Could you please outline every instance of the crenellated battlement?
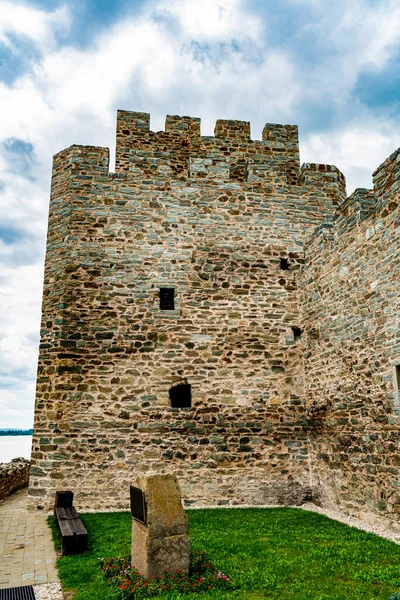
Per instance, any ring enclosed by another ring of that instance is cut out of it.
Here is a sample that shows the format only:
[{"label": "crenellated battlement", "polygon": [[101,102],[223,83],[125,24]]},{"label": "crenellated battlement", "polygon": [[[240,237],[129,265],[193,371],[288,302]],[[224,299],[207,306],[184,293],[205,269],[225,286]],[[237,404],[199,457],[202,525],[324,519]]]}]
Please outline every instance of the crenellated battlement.
[{"label": "crenellated battlement", "polygon": [[[252,140],[250,136],[250,123],[246,121],[220,120],[216,122],[214,136],[201,136],[201,122],[199,118],[167,114],[164,131],[154,132],[150,130],[150,113],[124,111],[118,110],[117,116],[115,173],[124,175],[129,178],[158,181],[164,179],[201,183],[221,184],[226,183],[246,184],[268,193],[276,186],[288,185],[314,188],[324,195],[330,197],[334,205],[339,205],[346,197],[346,184],[344,176],[335,166],[322,164],[305,164],[300,169],[298,131],[297,126],[267,123],[264,127],[261,140]],[[108,173],[109,149],[100,147],[74,145],[54,156],[53,174],[58,176],[60,172],[71,175],[86,177]]]},{"label": "crenellated battlement", "polygon": [[235,193],[264,194],[273,205],[278,199],[282,206],[287,206],[290,214],[295,210],[298,218],[304,218],[307,225],[325,220],[333,216],[333,210],[346,199],[345,178],[335,166],[322,164],[306,164],[299,168],[298,126],[267,123],[264,127],[261,140],[252,140],[250,136],[250,123],[246,121],[217,120],[214,136],[201,136],[201,119],[187,116],[167,115],[164,131],[154,132],[150,130],[150,114],[141,112],[117,111],[115,174],[109,172],[109,149],[100,147],[74,145],[55,155],[53,164],[52,203],[49,215],[59,214],[59,206],[68,195],[68,202],[61,208],[64,212],[71,206],[80,207],[82,203],[79,189],[84,188],[88,198],[97,204],[100,200],[98,184],[102,186],[123,181],[129,186],[163,189],[182,189],[187,186],[206,189],[209,201],[225,189],[235,190]]},{"label": "crenellated battlement", "polygon": [[[251,140],[250,122],[235,120],[217,120],[213,136],[201,136],[201,118],[186,116],[166,115],[164,131],[155,132],[150,129],[150,113],[118,110],[117,115],[116,142],[116,164],[114,177],[123,175],[134,182],[145,181],[159,185],[163,180],[210,185],[238,184],[245,190],[262,191],[269,194],[279,186],[295,186],[302,197],[305,190],[312,190],[324,197],[329,197],[329,201],[336,210],[334,216],[335,229],[339,235],[366,218],[373,212],[377,214],[393,210],[398,204],[398,189],[400,178],[400,149],[387,158],[373,173],[374,190],[358,189],[347,199],[345,177],[335,165],[308,163],[299,166],[299,143],[297,126],[268,123],[263,128],[261,140]],[[74,145],[55,155],[53,165],[54,189],[60,197],[70,177],[80,180],[83,186],[93,178],[109,175],[109,149],[100,147]]]},{"label": "crenellated battlement", "polygon": [[[349,197],[345,197],[336,209],[334,216],[334,227],[336,239],[356,226],[369,217],[368,225],[373,226],[373,222],[387,216],[399,207],[400,165],[400,148],[387,158],[373,173],[373,189],[357,188]],[[310,183],[309,176],[307,172],[310,166],[315,173],[320,170],[322,165],[302,165],[300,180],[306,180]],[[344,183],[340,173],[337,179],[339,186]],[[328,171],[338,171],[333,167],[327,167]]]},{"label": "crenellated battlement", "polygon": [[195,180],[202,179],[224,181],[252,182],[262,186],[277,183],[297,184],[299,169],[299,151],[297,127],[292,125],[265,124],[262,140],[250,140],[250,122],[233,120],[217,120],[213,136],[201,136],[201,122],[199,118],[185,116],[167,115],[164,131],[154,132],[150,130],[150,114],[118,111],[117,118],[116,147],[116,172],[123,172],[148,178],[167,175],[171,178]]},{"label": "crenellated battlement", "polygon": [[[297,126],[267,123],[262,131],[262,140],[252,140],[250,136],[250,123],[246,121],[228,120],[217,120],[213,136],[201,136],[201,120],[195,117],[172,115],[167,115],[164,131],[154,132],[150,130],[150,113],[118,110],[117,115],[115,172],[130,177],[148,179],[166,178],[186,181],[249,184],[267,190],[270,186],[295,185],[314,185],[329,191],[328,195],[339,196],[335,203],[342,200],[345,188],[345,179],[334,166],[320,164],[316,170],[313,165],[306,165],[300,172],[298,130]],[[108,171],[108,149],[74,145],[55,156],[54,170],[63,169],[71,174],[86,171],[87,175]],[[66,162],[61,168],[60,161]]]}]

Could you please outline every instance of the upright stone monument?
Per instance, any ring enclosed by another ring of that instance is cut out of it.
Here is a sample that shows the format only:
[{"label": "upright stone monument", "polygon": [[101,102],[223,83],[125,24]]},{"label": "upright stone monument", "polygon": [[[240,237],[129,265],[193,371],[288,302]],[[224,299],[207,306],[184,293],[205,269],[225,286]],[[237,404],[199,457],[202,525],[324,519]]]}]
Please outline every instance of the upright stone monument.
[{"label": "upright stone monument", "polygon": [[132,527],[132,564],[144,577],[149,578],[162,575],[164,571],[172,574],[179,570],[187,573],[189,568],[190,552],[190,547],[187,518],[182,506],[180,490],[176,477],[170,474],[139,475],[131,489]]}]

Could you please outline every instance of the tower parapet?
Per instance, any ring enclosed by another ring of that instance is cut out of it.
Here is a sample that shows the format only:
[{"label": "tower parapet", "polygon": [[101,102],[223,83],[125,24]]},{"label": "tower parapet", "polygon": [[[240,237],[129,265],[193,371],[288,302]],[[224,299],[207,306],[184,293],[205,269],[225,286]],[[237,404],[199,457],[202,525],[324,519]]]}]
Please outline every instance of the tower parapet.
[{"label": "tower parapet", "polygon": [[330,190],[334,197],[334,204],[337,205],[346,198],[346,180],[344,176],[336,166],[332,165],[313,163],[304,163],[302,166],[300,171],[299,184],[312,186],[322,193],[327,190]]},{"label": "tower parapet", "polygon": [[191,181],[203,178],[263,185],[278,184],[297,185],[300,168],[298,134],[297,126],[292,125],[266,124],[264,128],[261,141],[250,139],[250,122],[233,120],[217,120],[213,136],[201,136],[201,119],[187,116],[167,115],[165,125],[165,131],[157,132],[150,131],[150,114],[118,111],[117,123],[116,172],[123,172],[150,178],[167,176]]},{"label": "tower parapet", "polygon": [[53,165],[53,178],[59,177],[61,170],[64,176],[84,175],[87,173],[92,173],[97,175],[108,174],[109,170],[109,149],[105,147],[72,145],[68,148],[60,152],[54,156]]},{"label": "tower parapet", "polygon": [[373,190],[361,188],[357,188],[353,193],[340,204],[335,213],[335,222],[337,234],[340,235],[360,222],[370,215],[375,207],[375,196]]},{"label": "tower parapet", "polygon": [[385,211],[387,213],[392,211],[397,208],[399,201],[400,171],[400,148],[390,155],[373,173],[373,181],[376,200],[376,211],[379,212]]}]

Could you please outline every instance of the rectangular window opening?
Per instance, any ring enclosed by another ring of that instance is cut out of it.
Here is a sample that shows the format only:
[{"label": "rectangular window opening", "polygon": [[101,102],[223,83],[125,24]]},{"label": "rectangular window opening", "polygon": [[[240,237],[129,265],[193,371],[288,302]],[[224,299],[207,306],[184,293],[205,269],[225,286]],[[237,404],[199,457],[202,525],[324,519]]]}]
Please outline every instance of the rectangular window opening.
[{"label": "rectangular window opening", "polygon": [[171,403],[171,407],[180,408],[186,408],[191,407],[191,385],[187,383],[187,380],[182,380],[179,384],[174,386],[169,389],[169,394]]},{"label": "rectangular window opening", "polygon": [[395,365],[394,380],[394,386],[396,391],[400,391],[400,365]]},{"label": "rectangular window opening", "polygon": [[160,288],[160,310],[175,310],[174,293],[175,292],[174,288]]},{"label": "rectangular window opening", "polygon": [[281,258],[280,261],[280,269],[283,270],[289,270],[290,268],[289,262],[287,258]]},{"label": "rectangular window opening", "polygon": [[293,326],[292,328],[294,341],[296,342],[300,340],[302,335],[302,329],[298,327]]}]

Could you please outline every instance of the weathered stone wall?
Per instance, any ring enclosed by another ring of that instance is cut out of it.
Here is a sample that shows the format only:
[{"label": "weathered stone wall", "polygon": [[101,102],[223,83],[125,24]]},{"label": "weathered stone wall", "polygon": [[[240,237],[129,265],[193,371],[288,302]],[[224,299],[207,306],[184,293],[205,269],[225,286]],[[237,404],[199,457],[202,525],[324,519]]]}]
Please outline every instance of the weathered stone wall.
[{"label": "weathered stone wall", "polygon": [[339,207],[333,223],[320,226],[307,244],[305,256],[305,267],[301,284],[303,294],[305,338],[305,375],[309,423],[312,429],[310,456],[312,468],[312,488],[318,491],[322,505],[338,505],[348,512],[358,515],[363,514],[399,529],[396,523],[400,509],[400,459],[399,455],[400,393],[400,379],[396,380],[396,365],[400,365],[400,334],[399,319],[400,275],[399,156],[398,151],[374,172],[374,190],[358,190]]},{"label": "weathered stone wall", "polygon": [[0,500],[10,495],[16,491],[28,485],[29,476],[30,462],[26,459],[20,457],[12,459],[10,463],[0,463]]},{"label": "weathered stone wall", "polygon": [[[262,141],[251,141],[249,123],[218,120],[214,137],[200,137],[200,121],[187,117],[167,117],[165,132],[150,132],[148,114],[119,111],[117,122],[116,174],[108,173],[108,149],[73,146],[54,157],[45,279],[30,487],[31,505],[51,507],[55,489],[73,489],[80,508],[108,509],[128,507],[128,485],[140,470],[175,470],[187,503],[219,504],[228,503],[300,502],[310,496],[304,390],[298,277],[304,258],[304,242],[317,225],[331,218],[334,210],[345,198],[345,179],[334,166],[309,164],[299,169],[297,127],[266,124]],[[192,409],[171,409],[167,390],[184,376],[192,386]],[[163,287],[175,288],[175,310],[159,310],[159,290]]]}]

